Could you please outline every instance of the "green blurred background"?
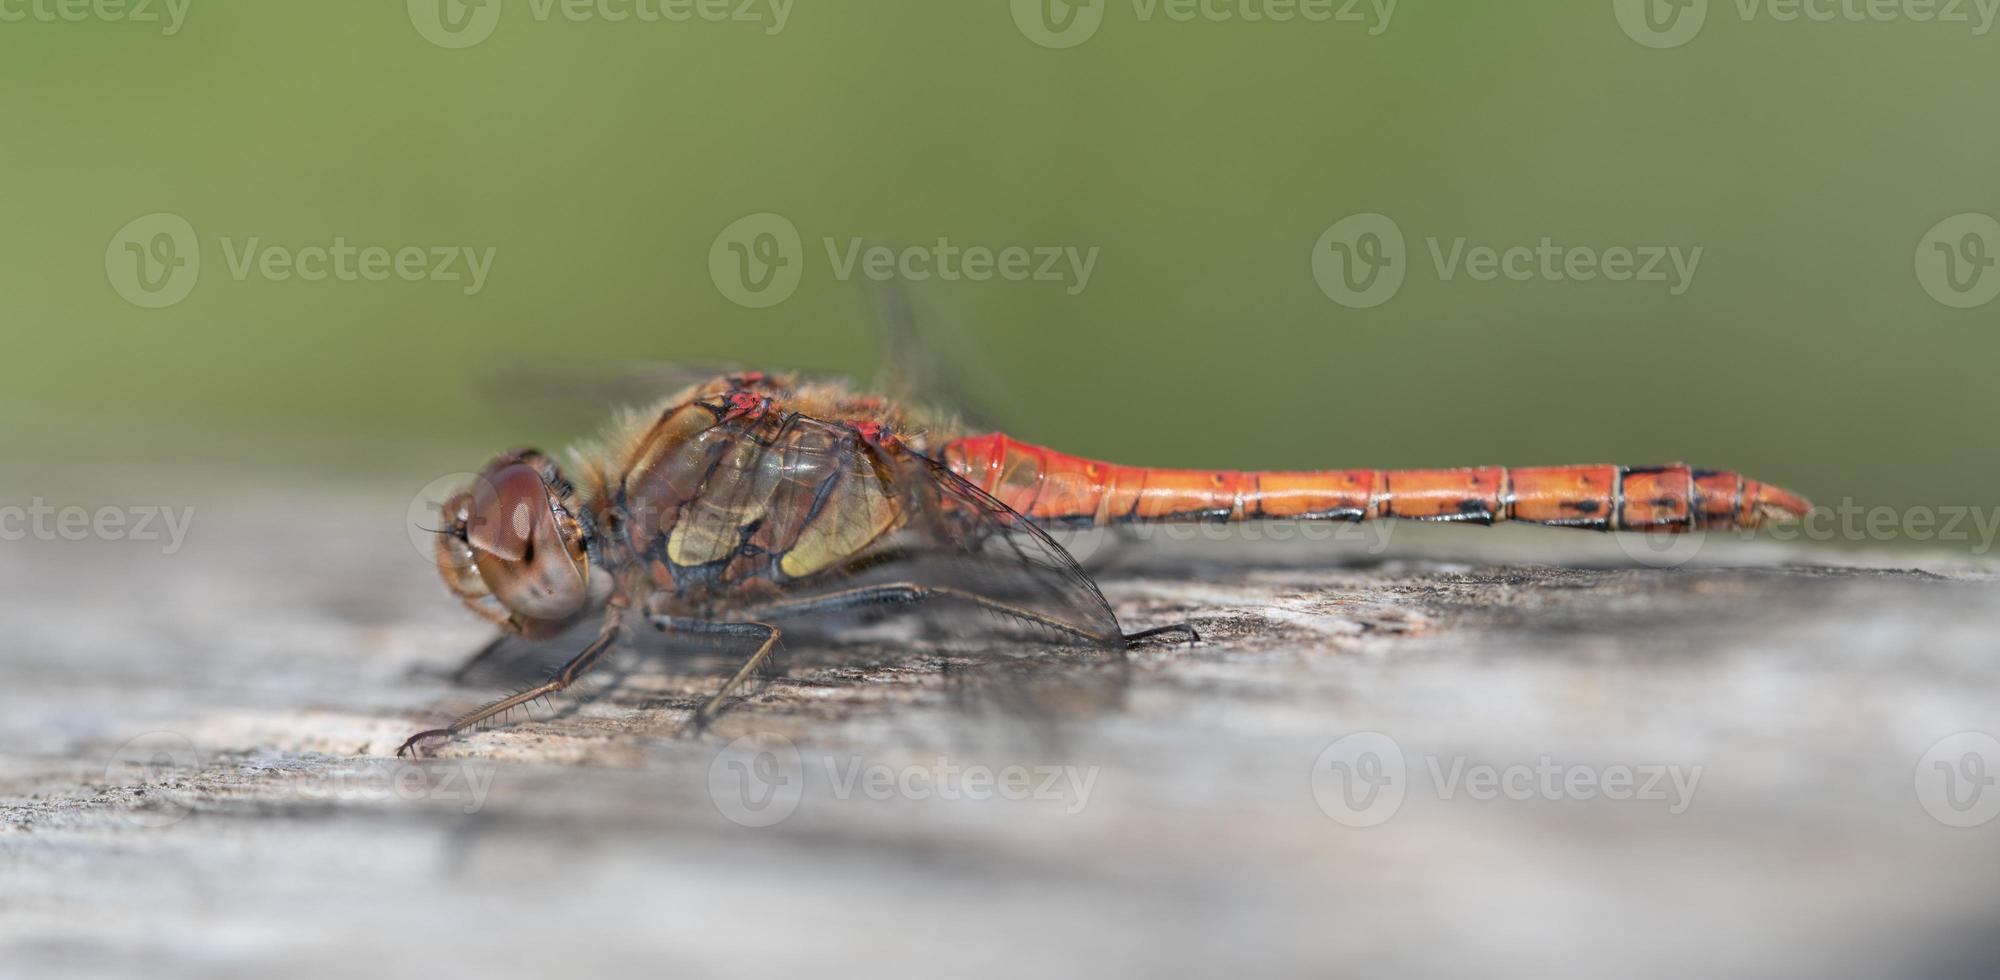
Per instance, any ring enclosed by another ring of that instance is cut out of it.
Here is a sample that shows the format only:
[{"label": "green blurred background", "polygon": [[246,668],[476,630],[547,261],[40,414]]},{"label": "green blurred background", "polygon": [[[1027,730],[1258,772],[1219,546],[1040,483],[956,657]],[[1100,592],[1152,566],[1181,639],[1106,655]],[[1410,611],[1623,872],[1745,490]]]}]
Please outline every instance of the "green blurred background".
[{"label": "green blurred background", "polygon": [[[822,240],[1100,248],[1088,289],[1041,282],[911,283],[928,329],[1020,436],[1133,463],[1243,467],[1693,461],[1875,506],[1977,504],[1994,500],[2000,304],[1955,310],[1926,293],[1912,259],[1929,228],[1955,213],[2000,212],[1999,37],[1967,24],[1744,21],[1735,3],[1713,3],[1698,37],[1661,51],[1626,36],[1609,0],[1552,4],[1400,4],[1378,36],[1366,24],[1143,19],[1131,0],[1111,0],[1085,43],[1055,50],[1028,38],[1005,0],[799,0],[781,32],[761,23],[538,19],[532,0],[504,0],[490,37],[448,49],[418,29],[426,4],[192,0],[182,25],[33,17],[60,0],[3,0],[27,19],[1,23],[0,312],[7,324],[0,373],[4,450],[23,467],[84,461],[455,471],[517,441],[557,445],[587,433],[589,413],[546,412],[481,390],[494,365],[719,358],[868,373],[876,334],[861,286],[831,271]],[[1661,283],[1438,280],[1424,241],[1702,246],[1700,270],[1683,296]],[[453,282],[276,281],[230,276],[222,238],[293,247],[333,243],[494,248],[493,268],[477,296]],[[1309,256],[1330,223],[1358,211],[1389,214],[1409,238],[1409,279],[1386,305],[1357,311],[1335,303],[1316,285]],[[802,282],[788,301],[762,310],[732,304],[712,281],[708,253],[725,226],[757,211],[785,215],[804,235]],[[110,283],[105,249],[129,221],[158,211],[184,216],[199,236],[203,269],[186,299],[160,310],[129,304]]]}]

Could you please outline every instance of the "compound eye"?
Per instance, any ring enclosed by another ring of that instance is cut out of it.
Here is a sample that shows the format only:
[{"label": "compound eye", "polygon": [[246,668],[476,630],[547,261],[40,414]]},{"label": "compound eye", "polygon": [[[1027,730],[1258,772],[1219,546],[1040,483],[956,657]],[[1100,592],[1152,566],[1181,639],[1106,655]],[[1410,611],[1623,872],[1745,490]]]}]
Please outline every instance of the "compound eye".
[{"label": "compound eye", "polygon": [[467,540],[478,551],[502,560],[518,562],[532,558],[539,537],[544,539],[554,520],[547,491],[538,472],[527,464],[506,465],[483,478],[474,490],[466,530]]},{"label": "compound eye", "polygon": [[566,529],[555,513],[553,500],[539,471],[527,463],[509,462],[494,466],[472,489],[465,529],[465,543],[469,546],[480,579],[492,597],[521,619],[559,622],[579,612],[588,602],[587,561],[573,525]]}]

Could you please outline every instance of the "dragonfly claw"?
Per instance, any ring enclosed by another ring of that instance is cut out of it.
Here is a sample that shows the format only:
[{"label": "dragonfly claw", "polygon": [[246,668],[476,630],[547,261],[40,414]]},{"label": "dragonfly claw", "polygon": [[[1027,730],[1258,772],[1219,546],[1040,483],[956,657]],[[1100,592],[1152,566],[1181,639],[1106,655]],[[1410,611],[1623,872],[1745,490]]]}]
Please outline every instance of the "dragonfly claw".
[{"label": "dragonfly claw", "polygon": [[400,758],[410,755],[417,754],[417,745],[424,740],[434,737],[448,737],[455,733],[448,729],[437,729],[419,732],[409,737],[397,750],[396,757]]}]

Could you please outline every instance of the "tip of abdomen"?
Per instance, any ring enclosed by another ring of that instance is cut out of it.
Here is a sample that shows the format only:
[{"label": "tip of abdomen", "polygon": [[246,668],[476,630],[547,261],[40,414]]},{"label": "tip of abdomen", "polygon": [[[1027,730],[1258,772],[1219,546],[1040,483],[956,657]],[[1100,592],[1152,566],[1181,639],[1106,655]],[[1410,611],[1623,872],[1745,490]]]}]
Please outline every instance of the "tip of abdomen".
[{"label": "tip of abdomen", "polygon": [[1754,481],[1746,481],[1745,496],[1751,502],[1748,525],[1755,527],[1767,523],[1787,523],[1800,520],[1812,511],[1813,505],[1804,497],[1779,487]]}]

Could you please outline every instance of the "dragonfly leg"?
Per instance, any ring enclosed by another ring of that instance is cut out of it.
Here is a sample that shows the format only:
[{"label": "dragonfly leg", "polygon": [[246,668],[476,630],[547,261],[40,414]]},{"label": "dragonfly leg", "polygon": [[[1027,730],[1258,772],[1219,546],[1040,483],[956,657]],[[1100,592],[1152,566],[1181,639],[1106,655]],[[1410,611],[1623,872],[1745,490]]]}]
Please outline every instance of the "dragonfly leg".
[{"label": "dragonfly leg", "polygon": [[667,632],[701,633],[712,635],[757,637],[762,640],[755,651],[717,693],[710,697],[696,713],[692,722],[697,730],[702,728],[716,716],[725,700],[764,664],[781,639],[782,633],[778,628],[762,622],[718,622],[653,614],[649,619],[657,629]]},{"label": "dragonfly leg", "polygon": [[[766,605],[754,611],[760,618],[775,619],[839,611],[875,605],[905,605],[940,599],[963,601],[1005,615],[1036,624],[1095,645],[1103,645],[1106,641],[1100,634],[1053,616],[976,593],[955,588],[919,585],[914,583],[891,583],[835,592],[824,595]],[[1168,632],[1180,632],[1197,641],[1199,637],[1188,624],[1177,624],[1120,636],[1127,646],[1142,639]]]},{"label": "dragonfly leg", "polygon": [[606,622],[598,635],[586,648],[564,665],[550,681],[487,705],[456,720],[445,728],[420,732],[410,737],[396,752],[399,757],[412,752],[419,742],[434,737],[448,737],[495,716],[544,696],[564,690],[595,665],[607,651],[616,645],[623,632],[623,619],[614,613]]}]

